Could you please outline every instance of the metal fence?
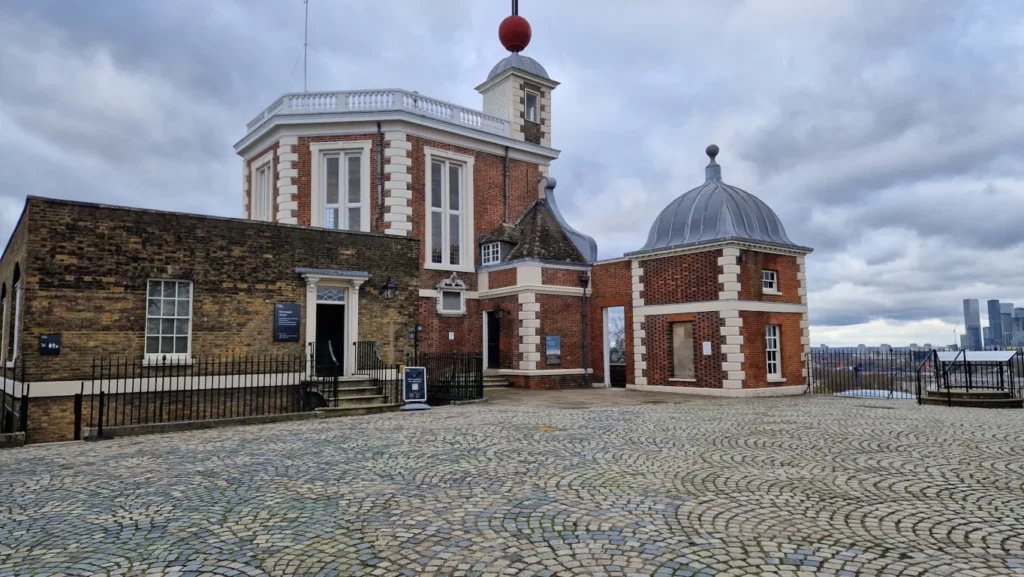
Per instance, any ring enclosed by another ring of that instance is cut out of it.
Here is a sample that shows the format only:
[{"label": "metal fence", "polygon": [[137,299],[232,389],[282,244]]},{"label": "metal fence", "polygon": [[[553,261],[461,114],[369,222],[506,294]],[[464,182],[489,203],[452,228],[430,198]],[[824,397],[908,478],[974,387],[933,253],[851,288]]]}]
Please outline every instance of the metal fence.
[{"label": "metal fence", "polygon": [[453,402],[462,402],[483,399],[483,361],[481,352],[474,353],[420,353],[413,363],[414,366],[426,367],[428,404],[433,405],[447,405]]},{"label": "metal fence", "polygon": [[1024,392],[1024,352],[1018,352],[1007,362],[964,361],[962,355],[952,362],[940,362],[935,350],[831,350],[812,350],[809,363],[810,375],[808,391],[812,393],[848,397],[862,397],[900,399],[919,399],[923,394],[940,390],[957,389],[1004,390],[1019,398]]},{"label": "metal fence", "polygon": [[398,403],[402,402],[402,365],[426,367],[427,379],[427,401],[429,405],[438,406],[459,402],[483,399],[483,357],[481,352],[465,353],[455,352],[433,353],[419,352],[411,357],[404,363],[387,363],[382,360],[376,342],[362,342],[357,344],[356,373],[371,377],[378,385],[389,402]]},{"label": "metal fence", "polygon": [[0,369],[0,434],[21,433],[27,432],[28,426],[28,413],[30,386],[24,379],[25,372],[23,363],[16,363],[13,367]]},{"label": "metal fence", "polygon": [[1004,393],[1011,398],[1024,398],[1024,352],[1018,351],[1005,361],[972,359],[969,353],[961,351],[951,360],[940,360],[937,353],[928,359],[927,364],[920,367],[919,374],[917,396],[919,403],[924,395],[945,393],[948,401],[952,402],[952,394],[969,394],[973,392]]},{"label": "metal fence", "polygon": [[935,356],[931,350],[907,350],[903,349],[862,351],[847,349],[812,350],[809,361],[810,374],[808,391],[812,393],[848,397],[863,397],[901,399],[916,399],[918,383],[918,368],[924,363],[928,370],[927,362]]},{"label": "metal fence", "polygon": [[115,357],[93,360],[92,377],[87,388],[83,382],[82,393],[89,395],[88,406],[82,408],[81,425],[97,429],[98,436],[103,435],[103,428],[149,424],[236,418],[302,412],[307,410],[303,387],[307,373],[307,359],[302,355],[262,355],[258,356],[214,356],[199,358],[164,358],[154,362],[137,358]]}]

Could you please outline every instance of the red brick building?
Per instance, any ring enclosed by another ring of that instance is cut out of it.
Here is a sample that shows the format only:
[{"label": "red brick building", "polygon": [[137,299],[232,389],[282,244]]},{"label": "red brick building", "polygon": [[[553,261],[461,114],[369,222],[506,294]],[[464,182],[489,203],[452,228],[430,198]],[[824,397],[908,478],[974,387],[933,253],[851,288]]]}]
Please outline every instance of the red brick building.
[{"label": "red brick building", "polygon": [[[645,247],[619,258],[598,262],[595,240],[569,227],[559,210],[549,167],[560,155],[552,146],[553,91],[559,86],[537,61],[515,52],[495,65],[477,91],[482,95],[482,112],[400,89],[285,94],[255,117],[234,149],[242,159],[242,222],[32,199],[0,262],[0,363],[35,354],[34,341],[46,334],[65,334],[64,360],[36,362],[33,380],[74,383],[70,363],[108,354],[191,357],[200,350],[259,352],[278,349],[267,326],[275,298],[301,308],[299,351],[328,340],[351,376],[357,340],[378,340],[390,359],[402,359],[413,346],[407,331],[421,325],[416,344],[423,351],[483,351],[485,369],[519,387],[546,388],[610,384],[615,368],[629,387],[727,395],[793,393],[805,386],[808,343],[804,257],[811,250],[791,242],[774,212],[753,195],[724,183],[711,146],[706,183],[677,198],[656,218]],[[154,282],[172,282],[176,301],[200,304],[211,293],[202,319],[174,315],[166,336],[142,306]],[[610,346],[609,317],[620,308],[626,327],[622,345]],[[37,288],[59,285],[77,309],[69,313]],[[386,280],[396,282],[401,298],[385,307],[375,293]],[[83,330],[117,328],[106,341]],[[110,299],[134,313],[119,316]],[[624,359],[613,364],[612,349]]]},{"label": "red brick building", "polygon": [[[621,258],[594,264],[595,299],[590,314],[593,323],[600,320],[603,307],[624,306],[627,325],[626,354],[627,384],[630,388],[728,396],[765,396],[803,393],[806,387],[809,346],[807,313],[805,257],[812,249],[793,244],[775,213],[754,195],[723,182],[721,168],[715,160],[719,148],[711,144],[705,183],[673,200],[655,220],[644,247]],[[594,364],[606,366],[604,358],[595,357]]]}]

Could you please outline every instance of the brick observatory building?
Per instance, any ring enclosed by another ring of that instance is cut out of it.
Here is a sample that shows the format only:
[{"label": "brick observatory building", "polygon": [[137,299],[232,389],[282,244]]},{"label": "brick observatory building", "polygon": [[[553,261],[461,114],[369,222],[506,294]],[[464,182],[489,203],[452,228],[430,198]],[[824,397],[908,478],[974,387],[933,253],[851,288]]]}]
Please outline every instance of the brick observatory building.
[{"label": "brick observatory building", "polygon": [[590,316],[596,321],[602,317],[600,307],[623,306],[626,322],[626,375],[628,388],[726,396],[765,396],[799,394],[806,390],[809,348],[805,258],[812,250],[792,243],[776,213],[756,196],[722,181],[722,170],[716,161],[720,148],[711,144],[706,151],[710,158],[704,183],[674,200],[655,219],[644,247],[621,258],[594,264],[594,308]]},{"label": "brick observatory building", "polygon": [[[735,396],[797,393],[804,389],[808,351],[805,258],[810,249],[791,243],[774,211],[754,196],[723,182],[712,145],[706,183],[674,200],[656,219],[645,246],[620,258],[599,261],[595,240],[573,229],[561,214],[549,168],[560,152],[551,146],[556,83],[539,62],[520,53],[530,41],[529,23],[515,14],[503,22],[498,35],[511,54],[496,64],[478,87],[483,110],[474,110],[401,89],[286,93],[253,118],[235,149],[241,160],[241,220],[30,198],[0,261],[0,354],[6,403],[19,394],[18,380],[32,381],[31,440],[70,440],[71,397],[89,377],[90,360],[118,355],[147,364],[170,358],[186,364],[203,355],[299,354],[328,343],[346,377],[355,377],[357,342],[374,341],[388,362],[402,362],[416,345],[424,352],[481,352],[487,375],[522,388],[557,388],[621,384],[634,388]],[[285,343],[275,337],[275,307],[283,302],[299,311],[295,338]],[[625,320],[624,343],[610,346],[612,311]],[[386,280],[398,293],[392,301],[381,298]],[[45,354],[56,338],[61,343],[59,356]]]}]

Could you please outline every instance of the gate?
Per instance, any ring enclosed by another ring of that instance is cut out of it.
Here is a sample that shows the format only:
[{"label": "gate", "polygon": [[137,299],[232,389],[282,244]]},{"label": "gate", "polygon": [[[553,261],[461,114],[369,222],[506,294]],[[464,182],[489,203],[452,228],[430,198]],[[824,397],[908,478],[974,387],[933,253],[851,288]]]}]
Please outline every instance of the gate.
[{"label": "gate", "polygon": [[[18,433],[27,433],[28,427],[28,418],[30,386],[25,380],[24,363],[18,363],[12,368],[6,368],[0,369],[0,435],[10,435]],[[0,446],[4,446],[6,442],[0,437]]]}]

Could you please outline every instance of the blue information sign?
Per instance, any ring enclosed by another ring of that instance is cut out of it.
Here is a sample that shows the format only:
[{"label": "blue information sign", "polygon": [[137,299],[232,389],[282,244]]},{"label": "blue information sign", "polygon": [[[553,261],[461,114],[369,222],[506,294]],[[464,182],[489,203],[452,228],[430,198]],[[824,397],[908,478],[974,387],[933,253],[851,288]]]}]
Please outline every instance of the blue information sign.
[{"label": "blue information sign", "polygon": [[289,341],[296,342],[300,340],[300,322],[301,308],[299,304],[275,304],[274,317],[274,341]]},{"label": "blue information sign", "polygon": [[426,403],[427,399],[427,375],[425,367],[405,367],[403,375],[403,395],[405,404],[417,404]]}]

